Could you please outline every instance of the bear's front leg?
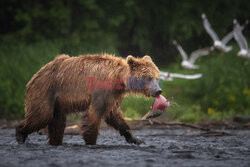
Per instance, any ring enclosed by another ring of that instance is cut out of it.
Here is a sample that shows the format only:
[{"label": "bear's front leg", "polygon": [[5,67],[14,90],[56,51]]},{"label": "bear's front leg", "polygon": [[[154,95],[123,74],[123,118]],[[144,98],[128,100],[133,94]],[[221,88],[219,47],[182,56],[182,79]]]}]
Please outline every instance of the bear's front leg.
[{"label": "bear's front leg", "polygon": [[88,111],[84,111],[83,115],[82,116],[82,122],[81,129],[81,133],[86,145],[96,145],[97,138],[99,130],[100,122],[101,120],[93,115],[89,109]]},{"label": "bear's front leg", "polygon": [[146,142],[142,141],[144,140],[140,140],[136,138],[133,136],[129,127],[125,121],[122,116],[122,113],[120,108],[119,108],[115,111],[111,111],[106,118],[105,121],[108,125],[113,127],[115,129],[119,131],[121,136],[124,136],[127,142],[132,144],[136,144],[138,145]]}]

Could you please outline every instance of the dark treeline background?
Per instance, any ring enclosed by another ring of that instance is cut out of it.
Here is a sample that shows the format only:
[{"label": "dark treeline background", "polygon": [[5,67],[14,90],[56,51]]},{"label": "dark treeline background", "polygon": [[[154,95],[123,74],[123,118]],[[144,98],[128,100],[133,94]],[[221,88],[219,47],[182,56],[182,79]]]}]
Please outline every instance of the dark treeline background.
[{"label": "dark treeline background", "polygon": [[[241,23],[250,18],[250,1],[248,0],[161,0],[152,1],[146,0],[1,0],[0,11],[0,34],[1,42],[20,42],[31,43],[43,40],[57,40],[62,42],[61,52],[75,55],[82,52],[92,52],[111,51],[124,57],[130,54],[137,56],[148,54],[153,57],[158,65],[163,66],[175,60],[176,56],[172,56],[176,51],[171,42],[174,38],[180,41],[189,52],[198,47],[204,47],[212,44],[211,40],[206,33],[202,25],[201,17],[201,13],[205,12],[213,27],[220,37],[232,30],[232,21],[236,17]],[[245,32],[249,37],[249,30]]]},{"label": "dark treeline background", "polygon": [[[236,115],[250,115],[250,62],[237,56],[239,48],[233,39],[229,44],[233,46],[233,50],[227,53],[215,51],[197,61],[201,69],[188,71],[180,67],[181,57],[173,45],[172,40],[176,39],[188,53],[196,49],[213,45],[212,41],[204,29],[202,23],[201,14],[205,13],[214,29],[221,38],[233,29],[233,19],[237,18],[241,24],[250,18],[250,0],[0,0],[0,117],[20,118],[24,117],[25,86],[32,76],[43,66],[61,53],[65,53],[71,56],[87,53],[97,53],[106,52],[124,57],[130,54],[139,57],[149,54],[161,70],[188,74],[203,73],[203,78],[194,80],[175,79],[173,82],[163,82],[163,93],[164,97],[174,96],[175,102],[170,106],[168,118],[175,120],[193,122],[202,120],[231,118]],[[127,96],[121,106],[125,116],[138,118],[144,115],[150,108],[154,98],[147,100],[141,97]],[[250,24],[242,33],[250,40]]]}]

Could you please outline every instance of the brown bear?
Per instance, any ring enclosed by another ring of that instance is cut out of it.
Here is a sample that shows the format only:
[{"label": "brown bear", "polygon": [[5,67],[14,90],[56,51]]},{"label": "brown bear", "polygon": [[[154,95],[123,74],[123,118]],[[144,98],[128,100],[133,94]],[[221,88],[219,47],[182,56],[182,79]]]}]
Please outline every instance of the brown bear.
[{"label": "brown bear", "polygon": [[[58,145],[62,144],[63,137],[66,119],[66,115],[70,113],[83,112],[81,130],[82,136],[86,144],[92,145],[96,144],[100,122],[103,117],[107,124],[120,132],[120,135],[124,136],[128,143],[139,144],[143,142],[133,136],[129,127],[122,117],[122,113],[120,105],[125,95],[129,93],[139,93],[145,95],[146,97],[159,95],[162,92],[157,81],[159,77],[159,71],[157,67],[149,56],[145,56],[142,58],[137,58],[130,56],[125,59],[106,54],[98,54],[94,55],[84,55],[77,57],[70,57],[67,55],[60,55],[40,69],[31,79],[26,86],[25,119],[16,129],[16,139],[18,143],[24,143],[28,135],[45,127],[48,126],[48,137],[50,145]],[[148,81],[139,83],[140,81]]]}]

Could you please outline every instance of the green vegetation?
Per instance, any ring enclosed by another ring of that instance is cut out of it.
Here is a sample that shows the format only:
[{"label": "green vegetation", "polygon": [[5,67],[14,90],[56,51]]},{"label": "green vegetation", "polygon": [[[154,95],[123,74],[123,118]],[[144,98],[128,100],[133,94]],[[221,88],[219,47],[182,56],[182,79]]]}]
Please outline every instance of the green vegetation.
[{"label": "green vegetation", "polygon": [[58,46],[51,42],[41,42],[33,45],[21,44],[6,45],[2,44],[0,47],[0,58],[1,62],[0,71],[0,95],[1,93],[0,102],[0,110],[1,116],[19,117],[19,118],[23,116],[24,112],[24,108],[25,86],[27,82],[28,82],[35,72],[36,72],[45,64],[49,61],[53,59],[59,51]]},{"label": "green vegetation", "polygon": [[[236,56],[236,49],[231,52],[226,54],[214,52],[206,57],[201,58],[198,62],[201,68],[199,70],[187,71],[182,69],[179,63],[174,63],[167,68],[162,70],[170,72],[178,72],[186,74],[201,73],[204,75],[201,79],[191,80],[176,79],[168,82],[163,81],[163,95],[166,97],[173,96],[174,100],[168,111],[168,118],[172,120],[190,122],[195,122],[204,119],[211,119],[216,120],[229,118],[236,115],[250,115],[250,78],[248,77],[250,73],[250,62],[246,60]],[[0,101],[0,109],[1,117],[7,116],[21,118],[24,114],[25,85],[37,70],[49,61],[53,60],[56,55],[60,53],[61,43],[57,41],[51,42],[45,41],[29,45],[25,44],[5,45],[0,46],[1,63],[0,70],[0,92],[1,96]],[[121,106],[126,117],[139,118],[149,111],[151,105],[154,99],[152,98],[146,99],[140,96],[127,96],[124,100]]]},{"label": "green vegetation", "polygon": [[[204,119],[223,119],[231,117],[237,114],[250,115],[250,71],[249,62],[236,56],[237,45],[232,52],[225,54],[215,52],[206,57],[200,59],[198,63],[202,68],[193,72],[184,70],[179,65],[180,59],[175,48],[172,44],[173,39],[177,39],[188,52],[213,44],[203,27],[201,20],[201,13],[206,13],[209,20],[220,37],[232,29],[232,19],[237,18],[241,23],[249,19],[250,1],[220,0],[211,2],[211,0],[197,1],[178,0],[180,1],[164,0],[155,1],[135,0],[59,0],[27,1],[23,2],[18,0],[2,0],[0,7],[0,111],[0,117],[22,118],[24,114],[25,85],[33,75],[37,71],[45,64],[53,59],[57,54],[64,53],[74,56],[78,54],[108,52],[124,57],[130,54],[137,56],[150,55],[161,70],[188,74],[203,73],[203,78],[198,80],[189,80],[177,79],[172,82],[163,82],[164,97],[174,96],[174,101],[169,109],[168,118],[172,120],[193,122]],[[127,96],[121,106],[125,116],[137,118],[145,114],[153,102],[153,98],[147,99],[140,97]],[[249,27],[244,30],[245,37],[250,37]]]}]

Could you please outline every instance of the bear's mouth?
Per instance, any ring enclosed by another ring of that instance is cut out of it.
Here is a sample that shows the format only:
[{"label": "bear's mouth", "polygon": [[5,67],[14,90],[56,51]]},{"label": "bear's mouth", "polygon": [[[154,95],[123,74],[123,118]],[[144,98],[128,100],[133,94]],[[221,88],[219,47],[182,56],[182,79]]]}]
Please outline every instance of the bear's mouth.
[{"label": "bear's mouth", "polygon": [[163,90],[160,89],[156,90],[150,91],[150,95],[151,97],[155,97],[159,96],[162,92],[162,91]]}]

